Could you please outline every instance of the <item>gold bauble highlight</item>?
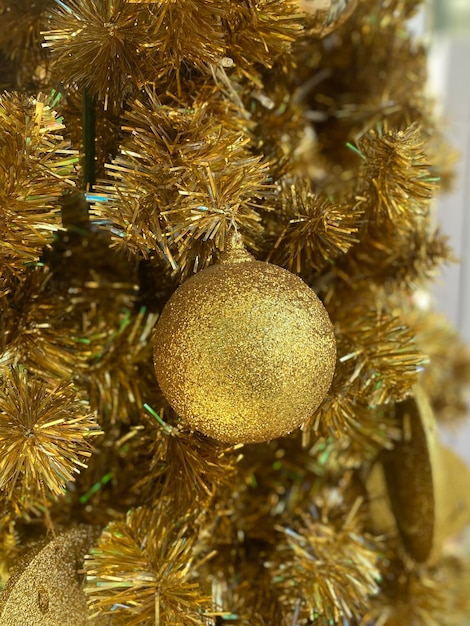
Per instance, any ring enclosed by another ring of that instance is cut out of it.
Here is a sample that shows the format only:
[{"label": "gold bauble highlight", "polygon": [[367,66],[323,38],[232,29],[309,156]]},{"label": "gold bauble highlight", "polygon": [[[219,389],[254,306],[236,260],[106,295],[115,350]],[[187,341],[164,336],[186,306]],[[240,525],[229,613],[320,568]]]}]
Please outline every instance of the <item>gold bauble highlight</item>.
[{"label": "gold bauble highlight", "polygon": [[301,425],[312,416],[328,392],[335,368],[336,350],[333,328],[325,309],[316,295],[300,278],[277,266],[256,260],[243,249],[235,247],[223,255],[220,262],[198,273],[177,289],[166,305],[156,326],[154,356],[157,379],[167,400],[183,420],[196,430],[225,442],[248,443],[267,441],[287,434]]}]

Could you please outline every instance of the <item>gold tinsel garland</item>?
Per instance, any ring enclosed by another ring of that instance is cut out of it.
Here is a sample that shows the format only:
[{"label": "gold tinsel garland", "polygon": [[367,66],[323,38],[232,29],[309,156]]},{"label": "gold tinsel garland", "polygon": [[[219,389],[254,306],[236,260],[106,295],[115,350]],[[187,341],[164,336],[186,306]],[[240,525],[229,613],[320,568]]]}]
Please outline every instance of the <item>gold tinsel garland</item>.
[{"label": "gold tinsel garland", "polygon": [[[426,50],[408,34],[406,22],[420,6],[416,0],[356,1],[234,0],[69,0],[20,5],[0,0],[0,67],[5,67],[0,98],[0,501],[0,574],[2,582],[0,617],[6,624],[117,624],[289,626],[308,625],[405,626],[461,625],[470,608],[465,588],[469,567],[463,559],[443,554],[443,542],[456,528],[443,513],[459,505],[459,524],[468,518],[468,502],[438,490],[439,479],[453,466],[465,479],[466,468],[416,434],[423,419],[434,428],[434,412],[409,410],[426,393],[437,417],[450,421],[464,411],[462,388],[469,378],[469,358],[457,335],[434,314],[416,310],[414,295],[451,255],[445,240],[431,225],[431,201],[452,160],[425,96]],[[330,392],[300,431],[261,445],[224,444],[191,431],[169,405],[153,378],[152,334],[159,315],[181,281],[217,261],[234,231],[254,256],[298,274],[321,299],[333,323],[337,346],[336,370]],[[84,89],[96,100],[99,182],[84,201],[83,167],[80,92]],[[411,541],[402,522],[420,501],[430,514],[432,562]],[[401,464],[415,474],[400,500],[390,467]]]}]

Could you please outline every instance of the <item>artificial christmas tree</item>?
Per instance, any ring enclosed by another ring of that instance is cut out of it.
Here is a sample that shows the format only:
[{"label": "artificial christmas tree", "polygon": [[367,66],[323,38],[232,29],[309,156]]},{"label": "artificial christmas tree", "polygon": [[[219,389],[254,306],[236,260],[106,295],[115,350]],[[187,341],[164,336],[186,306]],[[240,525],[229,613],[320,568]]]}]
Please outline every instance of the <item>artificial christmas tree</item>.
[{"label": "artificial christmas tree", "polygon": [[470,358],[455,333],[435,312],[421,309],[419,295],[451,252],[432,220],[431,203],[440,183],[451,179],[451,157],[425,94],[426,53],[406,27],[420,4],[413,0],[329,2],[290,0],[44,0],[35,3],[0,0],[0,225],[0,491],[1,569],[0,624],[113,624],[294,626],[302,624],[364,626],[461,625],[469,613],[470,564],[445,543],[470,520],[470,503],[464,487],[468,469],[437,439],[436,420],[455,423],[466,410],[462,392],[470,374]]}]

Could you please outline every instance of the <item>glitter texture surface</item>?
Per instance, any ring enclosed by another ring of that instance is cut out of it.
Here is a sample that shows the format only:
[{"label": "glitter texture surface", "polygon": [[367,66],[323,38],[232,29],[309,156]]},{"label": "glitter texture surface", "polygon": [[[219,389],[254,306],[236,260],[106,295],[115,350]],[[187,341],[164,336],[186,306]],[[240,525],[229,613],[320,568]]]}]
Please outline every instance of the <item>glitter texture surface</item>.
[{"label": "glitter texture surface", "polygon": [[[83,566],[83,558],[93,540],[96,531],[90,528],[80,527],[69,531],[51,541],[31,559],[26,558],[26,565],[16,574],[12,576],[0,597],[0,624],[11,626],[27,625],[32,626],[87,626],[92,623],[89,619],[87,602],[78,572]],[[105,618],[101,623],[109,624]]]},{"label": "glitter texture surface", "polygon": [[316,295],[300,278],[277,266],[254,260],[248,254],[243,261],[238,250],[225,255],[223,261],[197,274],[181,286],[168,301],[156,327],[154,356],[157,378],[164,394],[177,413],[195,429],[222,441],[242,443],[266,441],[286,434],[303,424],[319,406],[329,389],[335,368],[336,350],[333,328],[325,309]]}]

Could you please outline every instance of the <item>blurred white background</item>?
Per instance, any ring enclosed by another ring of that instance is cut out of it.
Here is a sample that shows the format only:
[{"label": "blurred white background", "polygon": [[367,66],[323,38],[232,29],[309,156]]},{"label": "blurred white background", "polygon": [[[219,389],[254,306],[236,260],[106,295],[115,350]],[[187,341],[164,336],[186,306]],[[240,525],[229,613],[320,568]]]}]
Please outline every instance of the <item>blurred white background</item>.
[{"label": "blurred white background", "polygon": [[[424,13],[417,22],[417,27],[430,42],[429,67],[429,86],[432,95],[436,97],[438,104],[436,112],[443,122],[445,131],[452,145],[461,154],[456,166],[456,175],[453,192],[440,195],[437,204],[437,219],[448,236],[455,253],[460,262],[445,267],[433,290],[436,307],[443,312],[459,330],[464,340],[470,345],[470,217],[468,209],[470,204],[470,0],[436,0],[429,2]],[[470,420],[457,432],[442,433],[447,443],[463,456],[470,466]]]}]

